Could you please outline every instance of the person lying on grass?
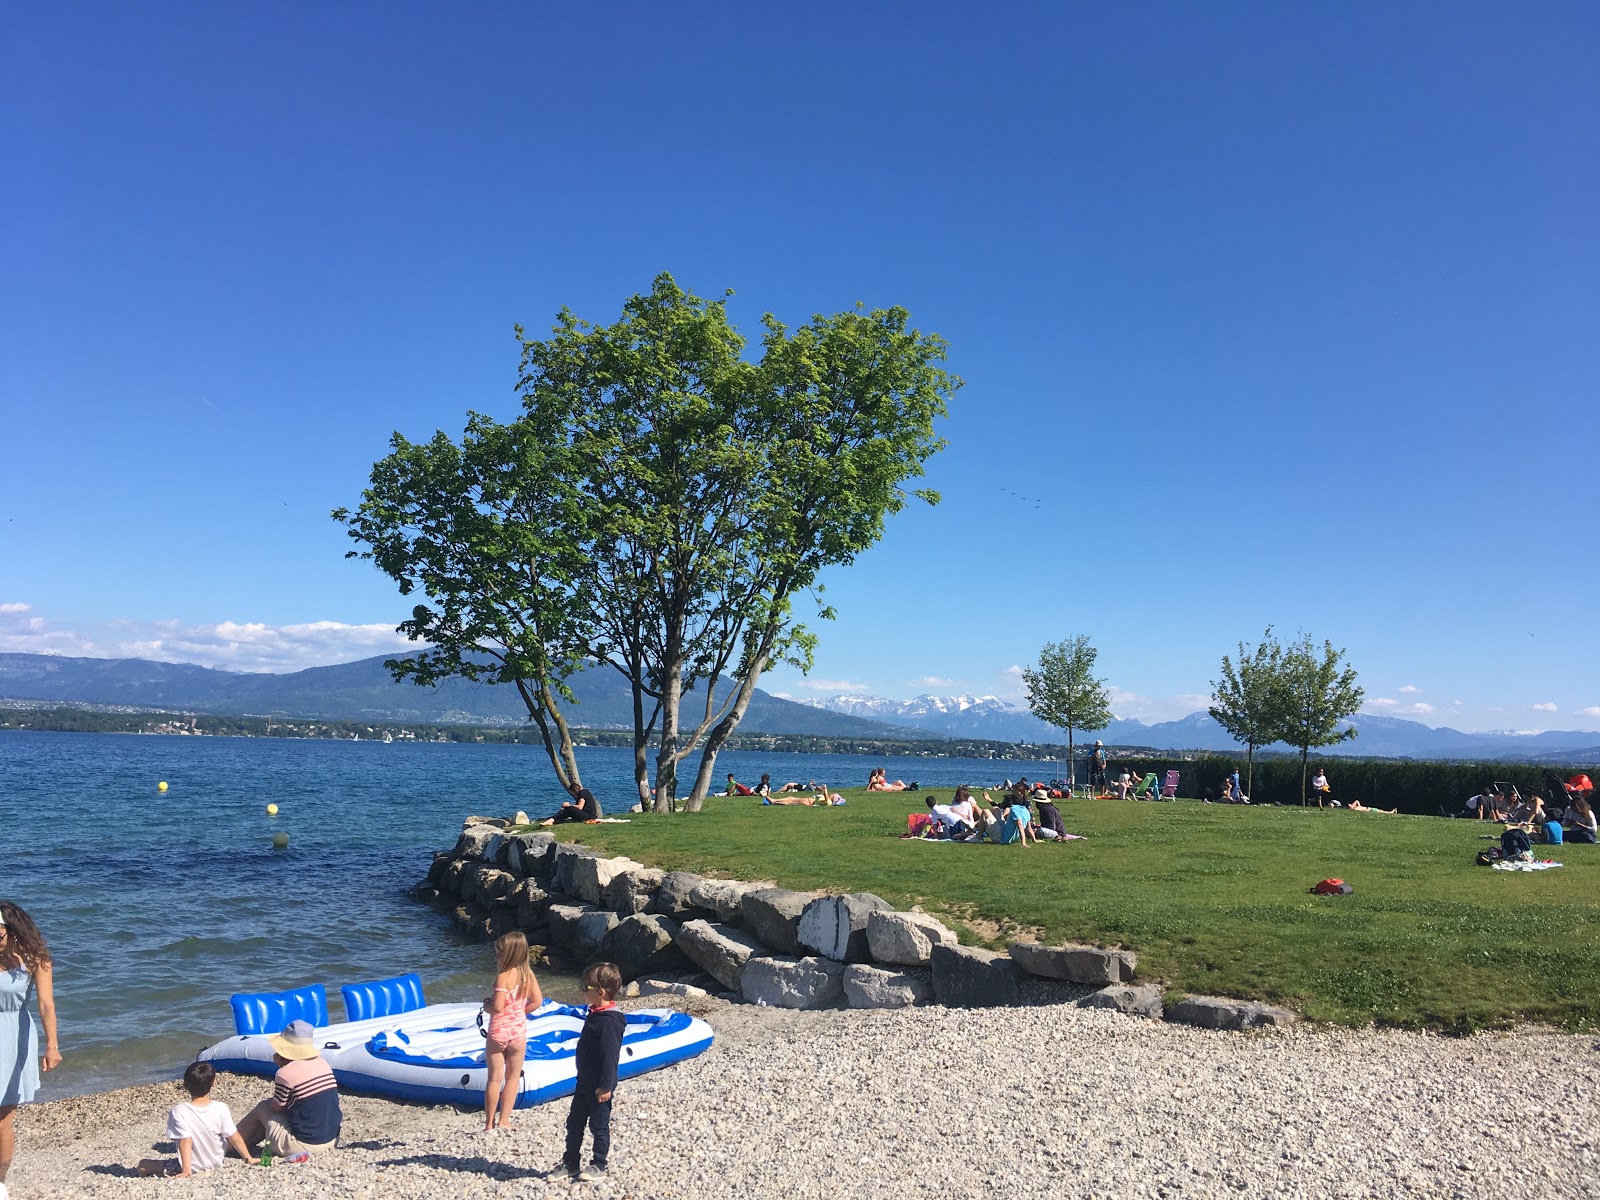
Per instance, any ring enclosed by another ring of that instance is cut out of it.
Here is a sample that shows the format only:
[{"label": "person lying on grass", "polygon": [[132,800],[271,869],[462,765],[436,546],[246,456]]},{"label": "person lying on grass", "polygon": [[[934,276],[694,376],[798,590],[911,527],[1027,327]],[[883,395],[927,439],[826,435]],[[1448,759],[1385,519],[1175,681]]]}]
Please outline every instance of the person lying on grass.
[{"label": "person lying on grass", "polygon": [[1375,812],[1389,814],[1394,814],[1398,812],[1397,808],[1385,809],[1362,805],[1358,800],[1351,800],[1345,806],[1348,811],[1357,812]]},{"label": "person lying on grass", "polygon": [[925,799],[932,818],[930,824],[938,838],[953,840],[966,840],[976,832],[976,825],[958,812],[955,806],[938,803],[936,796],[930,794]]}]

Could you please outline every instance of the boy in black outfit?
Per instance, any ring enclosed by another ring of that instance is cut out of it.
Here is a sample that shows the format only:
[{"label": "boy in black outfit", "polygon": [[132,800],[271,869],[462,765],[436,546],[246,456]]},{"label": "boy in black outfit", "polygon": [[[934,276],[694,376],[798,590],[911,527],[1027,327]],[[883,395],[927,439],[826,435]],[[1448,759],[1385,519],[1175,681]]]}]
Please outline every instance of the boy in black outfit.
[{"label": "boy in black outfit", "polygon": [[[563,1165],[572,1179],[589,1182],[605,1179],[610,1147],[611,1102],[617,1081],[618,1066],[626,1019],[614,1003],[622,982],[617,965],[603,962],[591,964],[584,972],[581,981],[590,1006],[576,1049],[576,1087],[567,1121],[567,1136]],[[586,1123],[593,1135],[593,1154],[590,1166],[580,1171],[582,1142]]]}]

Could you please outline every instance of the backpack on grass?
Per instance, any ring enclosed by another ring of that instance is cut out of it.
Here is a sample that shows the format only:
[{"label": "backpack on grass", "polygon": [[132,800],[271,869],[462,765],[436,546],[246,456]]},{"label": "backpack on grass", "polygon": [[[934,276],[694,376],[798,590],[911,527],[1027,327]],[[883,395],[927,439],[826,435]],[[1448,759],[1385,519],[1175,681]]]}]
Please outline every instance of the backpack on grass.
[{"label": "backpack on grass", "polygon": [[1310,893],[1322,895],[1334,895],[1349,894],[1353,893],[1353,887],[1341,879],[1329,878],[1321,881],[1308,889]]}]

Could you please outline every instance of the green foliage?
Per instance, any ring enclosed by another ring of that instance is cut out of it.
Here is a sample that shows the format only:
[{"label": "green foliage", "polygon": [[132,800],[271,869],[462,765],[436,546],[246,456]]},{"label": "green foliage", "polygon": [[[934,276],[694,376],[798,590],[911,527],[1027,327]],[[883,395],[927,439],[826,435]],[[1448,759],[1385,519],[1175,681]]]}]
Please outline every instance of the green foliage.
[{"label": "green foliage", "polygon": [[1030,709],[1037,718],[1068,732],[1069,778],[1073,777],[1075,757],[1072,752],[1074,729],[1092,731],[1104,728],[1112,718],[1105,681],[1093,674],[1098,652],[1086,635],[1077,635],[1057,643],[1047,643],[1042,649],[1037,667],[1024,668],[1023,675],[1027,688]]},{"label": "green foliage", "polygon": [[1247,773],[1246,794],[1252,794],[1255,751],[1278,740],[1285,725],[1283,706],[1284,694],[1280,684],[1284,653],[1268,625],[1260,642],[1253,650],[1239,642],[1237,665],[1225,654],[1222,660],[1219,680],[1213,682],[1214,703],[1207,711],[1236,740],[1247,746]]},{"label": "green foliage", "polygon": [[[699,816],[636,816],[631,824],[562,830],[559,834],[657,866],[737,879],[771,878],[790,888],[873,891],[900,907],[919,903],[966,930],[963,939],[1001,946],[1016,936],[1125,946],[1139,951],[1139,974],[1176,993],[1233,995],[1285,1004],[1321,1020],[1463,1030],[1524,1019],[1592,1029],[1600,1024],[1600,961],[1592,934],[1600,918],[1600,847],[1564,847],[1564,869],[1515,876],[1473,865],[1484,824],[1319,810],[1088,801],[1062,801],[1066,826],[1089,840],[1033,848],[900,842],[908,812],[922,810],[926,792],[885,796],[850,790],[843,808],[764,807],[749,799],[712,799]],[[1309,896],[1308,887],[1330,875],[1352,882],[1355,894],[1338,897]]]},{"label": "green foliage", "polygon": [[1342,665],[1344,652],[1325,640],[1319,652],[1309,634],[1303,634],[1299,640],[1283,650],[1277,671],[1282,718],[1281,741],[1301,749],[1302,782],[1300,795],[1303,804],[1306,794],[1305,781],[1309,749],[1338,743],[1356,736],[1356,729],[1339,723],[1359,710],[1365,692],[1356,683],[1356,671]]},{"label": "green foliage", "polygon": [[[745,360],[746,341],[728,321],[725,300],[704,301],[661,274],[649,293],[630,297],[614,325],[594,326],[563,309],[548,339],[527,339],[520,328],[522,417],[506,425],[473,413],[459,446],[442,433],[420,445],[395,434],[390,455],[375,465],[360,507],[333,513],[370,559],[408,594],[426,596],[400,630],[429,648],[387,666],[422,685],[457,676],[516,685],[563,782],[578,776],[563,702],[572,701],[565,681],[589,659],[619,670],[632,688],[636,783],[647,794],[645,747],[659,720],[655,807],[664,808],[675,793],[677,764],[705,737],[705,749],[691,804],[705,794],[716,752],[737,727],[764,668],[775,659],[809,668],[815,636],[794,618],[793,603],[827,565],[848,563],[882,536],[886,518],[915,497],[934,504],[938,493],[905,489],[943,444],[932,427],[961,381],[941,370],[946,344],[912,329],[900,308],[817,316],[792,332],[767,315],[759,362]],[[679,710],[698,685],[700,710],[686,717]],[[731,674],[738,687],[719,697],[719,684]]]}]

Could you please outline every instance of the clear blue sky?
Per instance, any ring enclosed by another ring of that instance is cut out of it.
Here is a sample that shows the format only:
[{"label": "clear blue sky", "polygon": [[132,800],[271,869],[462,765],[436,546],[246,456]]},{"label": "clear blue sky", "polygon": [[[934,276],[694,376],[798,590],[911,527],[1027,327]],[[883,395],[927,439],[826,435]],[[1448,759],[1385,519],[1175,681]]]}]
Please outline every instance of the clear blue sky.
[{"label": "clear blue sky", "polygon": [[0,438],[0,648],[185,660],[280,670],[383,652],[407,606],[369,565],[349,561],[328,509],[354,501],[391,431],[459,433],[466,409],[514,413],[515,322],[542,331],[562,304],[602,322],[662,269],[703,295],[734,287],[737,321],[897,303],[949,340],[961,391],[928,480],[945,502],[894,519],[883,544],[826,581],[840,620],[826,625],[813,679],[775,672],[766,686],[795,696],[848,686],[890,697],[960,689],[1016,695],[1014,668],[1063,635],[1090,634],[1123,716],[1174,717],[1201,705],[1222,654],[1269,623],[1343,645],[1379,710],[1462,728],[1599,728],[1595,465],[1600,439],[1600,8],[1592,4],[1268,4],[322,5],[12,4],[0,11]]}]

